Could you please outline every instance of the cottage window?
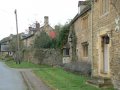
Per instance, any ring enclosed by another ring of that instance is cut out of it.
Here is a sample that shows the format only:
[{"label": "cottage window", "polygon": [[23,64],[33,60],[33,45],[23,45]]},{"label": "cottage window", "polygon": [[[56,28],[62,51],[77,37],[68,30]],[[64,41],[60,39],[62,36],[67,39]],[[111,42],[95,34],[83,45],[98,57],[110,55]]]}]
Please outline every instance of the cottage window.
[{"label": "cottage window", "polygon": [[69,56],[69,48],[64,48],[63,51],[63,55],[65,56]]},{"label": "cottage window", "polygon": [[102,14],[104,14],[108,12],[109,10],[109,0],[102,0],[101,7],[102,5],[101,9],[103,10],[101,10]]},{"label": "cottage window", "polygon": [[85,42],[83,44],[82,42],[83,50],[83,57],[88,57],[88,44],[89,43]]}]

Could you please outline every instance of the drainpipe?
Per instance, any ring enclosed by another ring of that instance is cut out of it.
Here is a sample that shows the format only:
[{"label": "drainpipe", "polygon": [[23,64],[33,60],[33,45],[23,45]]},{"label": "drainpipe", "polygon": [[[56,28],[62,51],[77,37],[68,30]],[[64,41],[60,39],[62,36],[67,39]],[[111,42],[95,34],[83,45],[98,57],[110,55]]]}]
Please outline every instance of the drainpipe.
[{"label": "drainpipe", "polygon": [[92,70],[91,74],[91,78],[93,75],[93,0],[91,0],[91,72]]}]

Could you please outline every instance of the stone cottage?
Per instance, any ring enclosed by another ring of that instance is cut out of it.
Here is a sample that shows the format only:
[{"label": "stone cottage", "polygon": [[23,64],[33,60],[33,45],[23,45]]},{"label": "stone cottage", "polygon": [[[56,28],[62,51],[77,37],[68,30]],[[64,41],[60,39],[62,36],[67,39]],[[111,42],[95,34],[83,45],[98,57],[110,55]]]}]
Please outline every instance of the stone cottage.
[{"label": "stone cottage", "polygon": [[[120,89],[120,46],[120,5],[119,7],[120,1],[118,0],[93,0],[87,4],[91,4],[91,8],[89,5],[87,7],[86,2],[87,1],[79,1],[78,5],[79,11],[78,13],[71,22],[70,25],[70,34],[68,38],[68,42],[70,46],[70,60],[72,60],[73,54],[73,41],[72,30],[74,30],[76,34],[77,39],[76,46],[76,53],[78,60],[79,61],[83,61],[90,62],[91,60],[91,67],[93,80],[87,82],[98,85],[99,87],[112,85],[111,84],[111,80],[112,82],[112,83],[116,89]],[[73,64],[71,64],[71,68],[73,69]],[[80,9],[79,7],[80,5]]]},{"label": "stone cottage", "polygon": [[[118,26],[116,29],[115,20],[118,24],[119,22],[118,15],[116,9],[113,4],[113,1],[115,5],[116,4],[120,3],[120,1],[118,0],[94,0],[94,2],[92,2],[92,52],[93,50],[92,57],[92,63],[93,67],[92,74],[93,77],[97,77],[97,82],[99,85],[100,86],[109,85],[110,83],[109,79],[110,80],[111,78],[113,85],[114,83],[115,88],[120,89],[120,64],[119,55],[120,57],[119,49],[120,43],[119,45],[120,32],[116,32],[120,30],[119,29]],[[119,8],[120,7],[118,4],[117,8]],[[116,19],[117,17],[117,21]]]},{"label": "stone cottage", "polygon": [[[71,68],[73,71],[78,71],[78,72],[81,72],[82,75],[84,73],[84,74],[90,74],[91,73],[91,59],[93,58],[91,57],[91,8],[88,1],[80,1],[78,2],[78,12],[77,15],[73,18],[73,20],[70,22],[70,32],[69,32],[69,36],[68,36],[68,43],[69,43],[69,47],[71,48],[69,49],[69,56],[64,58],[64,61],[65,61],[65,58],[68,59],[68,57],[69,57],[69,61],[68,60],[66,60],[68,63],[71,62],[74,68],[72,68],[72,65]],[[75,42],[74,42],[75,39],[74,38],[76,37],[76,45],[72,45],[75,44]],[[75,36],[73,35],[73,32],[75,32]],[[76,58],[73,57],[78,56]],[[75,50],[72,49],[74,48]],[[74,62],[75,61],[75,62]],[[73,62],[74,62],[74,63]]]},{"label": "stone cottage", "polygon": [[36,37],[36,36],[40,35],[41,30],[42,31],[44,31],[52,38],[54,38],[56,33],[55,34],[55,30],[49,25],[49,18],[50,17],[46,16],[44,18],[44,25],[40,27],[40,24],[37,22],[35,23],[35,27],[31,27],[31,25],[28,30],[29,30],[28,34],[24,34],[22,35],[22,39],[24,43],[25,48],[26,47],[28,47],[32,46]]},{"label": "stone cottage", "polygon": [[49,21],[49,17],[48,16],[44,16],[44,25],[40,27],[39,33],[38,31],[36,34],[37,35],[39,35],[41,31],[45,31],[51,38],[51,33],[55,32],[55,29],[52,28],[52,26],[50,26]]}]

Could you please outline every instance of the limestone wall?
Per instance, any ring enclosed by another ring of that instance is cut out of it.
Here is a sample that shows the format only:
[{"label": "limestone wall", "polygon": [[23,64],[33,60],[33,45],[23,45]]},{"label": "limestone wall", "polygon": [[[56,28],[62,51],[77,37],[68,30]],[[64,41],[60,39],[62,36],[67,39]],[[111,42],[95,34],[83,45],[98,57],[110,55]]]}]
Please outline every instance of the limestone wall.
[{"label": "limestone wall", "polygon": [[37,55],[39,55],[39,58],[35,56],[35,52],[37,52],[33,49],[34,50],[27,50],[24,54],[24,60],[30,61],[34,63],[38,64],[42,63],[40,64],[54,65],[61,65],[62,63],[62,53],[61,55],[60,50],[52,49],[44,49],[38,50],[37,54],[38,53]]},{"label": "limestone wall", "polygon": [[[120,88],[120,32],[115,32],[115,24],[116,12],[114,7],[110,4],[109,12],[103,15],[100,14],[101,7],[99,6],[101,6],[100,1],[102,0],[98,0],[98,1],[94,3],[93,16],[93,69],[94,67],[93,74],[95,76],[100,76],[100,75],[104,77],[107,75],[103,74],[103,76],[99,71],[100,65],[103,64],[99,62],[101,61],[100,54],[100,52],[101,48],[100,50],[101,44],[99,43],[101,43],[100,39],[102,35],[107,34],[108,34],[107,30],[108,31],[110,31],[109,34],[110,38],[109,56],[109,68],[110,68],[108,77],[110,77],[111,78],[115,88],[117,88],[117,90],[119,90]],[[119,11],[120,5],[119,7],[120,0],[110,0],[110,2],[113,1],[117,1],[114,3],[118,4],[116,6],[118,9]]]}]

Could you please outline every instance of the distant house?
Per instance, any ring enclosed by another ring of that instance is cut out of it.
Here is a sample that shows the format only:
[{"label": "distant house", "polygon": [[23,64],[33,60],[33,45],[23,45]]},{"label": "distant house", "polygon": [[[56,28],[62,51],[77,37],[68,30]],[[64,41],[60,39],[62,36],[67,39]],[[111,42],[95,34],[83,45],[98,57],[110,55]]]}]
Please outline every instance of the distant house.
[{"label": "distant house", "polygon": [[41,31],[45,31],[51,38],[55,38],[56,34],[55,31],[56,30],[52,28],[49,23],[49,17],[48,16],[44,16],[44,25],[40,27],[39,34],[38,32],[35,34],[39,35]]},{"label": "distant house", "polygon": [[1,54],[5,54],[12,55],[12,51],[10,51],[10,49],[9,44],[11,40],[11,36],[4,38],[0,41],[0,52]]},{"label": "distant house", "polygon": [[41,30],[42,31],[45,31],[51,38],[55,38],[56,34],[54,29],[49,25],[49,20],[48,16],[45,16],[44,19],[44,25],[40,27],[40,25],[37,21],[35,24],[35,27],[29,27],[29,31],[28,34],[22,34],[21,38],[22,37],[23,44],[24,42],[24,47],[31,47],[33,45],[35,38],[39,35],[40,35]]},{"label": "distant house", "polygon": [[28,33],[27,34],[23,33],[21,35],[21,39],[23,43],[25,49],[26,48],[31,47],[33,45],[35,37],[35,34],[39,32],[40,30],[40,25],[37,21],[35,24],[35,27],[30,26],[28,29]]},{"label": "distant house", "polygon": [[24,34],[23,38],[22,39],[24,47],[24,48],[28,48],[28,47],[32,46],[34,37],[34,34]]}]

